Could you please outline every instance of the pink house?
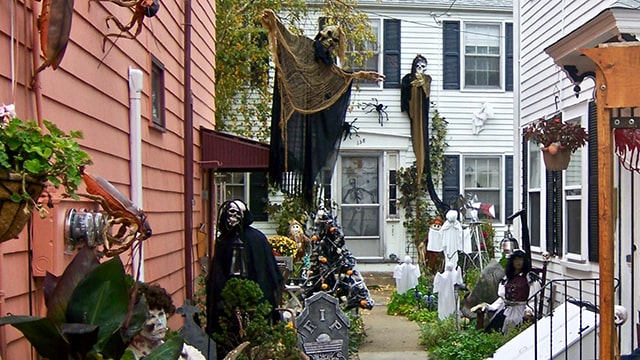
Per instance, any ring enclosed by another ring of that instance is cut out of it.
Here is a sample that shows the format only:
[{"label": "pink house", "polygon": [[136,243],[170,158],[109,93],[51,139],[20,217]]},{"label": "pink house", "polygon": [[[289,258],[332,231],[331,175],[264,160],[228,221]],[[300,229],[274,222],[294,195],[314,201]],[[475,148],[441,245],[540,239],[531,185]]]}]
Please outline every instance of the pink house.
[{"label": "pink house", "polygon": [[[200,272],[199,260],[207,251],[211,240],[213,211],[210,186],[217,154],[202,153],[201,141],[217,141],[199,133],[204,129],[211,133],[214,127],[215,2],[162,2],[157,14],[150,18],[144,17],[140,34],[133,39],[111,37],[102,45],[106,34],[119,32],[113,24],[108,29],[104,20],[110,15],[127,24],[132,12],[112,2],[76,1],[73,8],[69,40],[64,57],[56,71],[49,66],[36,76],[34,86],[30,86],[35,69],[43,62],[36,20],[45,1],[12,1],[0,1],[0,13],[5,15],[0,23],[0,103],[15,104],[19,119],[51,120],[65,131],[81,129],[85,137],[79,143],[94,159],[89,171],[107,179],[145,211],[154,235],[143,243],[142,272],[144,281],[159,284],[170,292],[177,307],[196,292],[195,279]],[[97,209],[94,203],[54,198],[55,207],[46,219],[33,218],[31,227],[27,226],[18,238],[0,243],[0,314],[29,314],[40,316],[45,314],[41,284],[47,271],[59,276],[73,255],[64,237],[65,218],[69,209]],[[29,359],[34,356],[28,342],[12,326],[1,326],[0,331],[0,356],[4,359]],[[133,263],[131,250],[120,255],[123,262],[131,268]],[[182,318],[175,316],[170,319],[169,327],[178,330]],[[73,2],[61,0],[56,4]]]}]

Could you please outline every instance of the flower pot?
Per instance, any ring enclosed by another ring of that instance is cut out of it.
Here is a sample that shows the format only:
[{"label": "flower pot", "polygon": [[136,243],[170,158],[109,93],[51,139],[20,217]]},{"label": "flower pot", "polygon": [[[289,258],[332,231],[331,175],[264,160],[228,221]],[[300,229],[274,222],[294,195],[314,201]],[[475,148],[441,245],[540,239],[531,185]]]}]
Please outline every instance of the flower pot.
[{"label": "flower pot", "polygon": [[0,172],[0,243],[15,238],[21,231],[31,216],[31,211],[35,203],[38,199],[44,188],[44,183],[31,178],[27,178],[24,183],[25,188],[33,201],[22,200],[19,202],[13,202],[10,197],[14,193],[22,193],[23,180],[21,175],[11,173],[9,174]]},{"label": "flower pot", "polygon": [[557,171],[563,170],[567,169],[571,156],[571,151],[566,148],[559,148],[555,154],[550,153],[547,147],[541,149],[543,154],[543,158],[545,165],[548,170]]}]

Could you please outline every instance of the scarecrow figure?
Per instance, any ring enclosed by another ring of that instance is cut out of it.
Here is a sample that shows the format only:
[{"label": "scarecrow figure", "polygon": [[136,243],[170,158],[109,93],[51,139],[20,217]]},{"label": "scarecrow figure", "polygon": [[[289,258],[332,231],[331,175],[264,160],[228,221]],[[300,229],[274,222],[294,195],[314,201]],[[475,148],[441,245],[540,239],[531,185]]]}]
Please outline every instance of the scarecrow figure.
[{"label": "scarecrow figure", "polygon": [[[344,34],[338,26],[332,25],[326,27],[313,39],[300,35],[292,34],[280,21],[272,10],[266,9],[262,16],[263,26],[268,30],[270,45],[276,67],[276,71],[272,112],[270,159],[270,178],[284,190],[290,192],[302,192],[306,200],[311,202],[313,195],[313,185],[322,168],[333,169],[341,139],[343,125],[350,98],[351,87],[354,79],[380,81],[385,77],[377,72],[361,71],[353,73],[342,70],[336,63],[336,58],[344,59],[346,42]],[[296,179],[283,179],[286,173],[293,173]]]}]

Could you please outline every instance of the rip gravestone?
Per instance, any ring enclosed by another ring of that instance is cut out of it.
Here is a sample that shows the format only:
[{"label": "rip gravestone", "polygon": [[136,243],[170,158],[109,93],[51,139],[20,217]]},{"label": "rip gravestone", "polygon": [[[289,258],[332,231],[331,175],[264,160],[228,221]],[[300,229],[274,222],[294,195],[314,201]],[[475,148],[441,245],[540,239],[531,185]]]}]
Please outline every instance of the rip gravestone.
[{"label": "rip gravestone", "polygon": [[348,359],[348,331],[350,323],[349,319],[338,306],[338,299],[323,292],[317,292],[305,301],[305,307],[299,316],[296,318],[295,323],[298,333],[298,345],[312,360],[327,359],[344,360]]}]

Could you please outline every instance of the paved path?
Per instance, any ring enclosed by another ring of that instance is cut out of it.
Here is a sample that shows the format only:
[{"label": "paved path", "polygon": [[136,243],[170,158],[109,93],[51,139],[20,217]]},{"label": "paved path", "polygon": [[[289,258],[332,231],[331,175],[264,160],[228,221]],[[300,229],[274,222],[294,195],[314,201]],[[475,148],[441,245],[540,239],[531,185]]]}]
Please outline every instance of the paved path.
[{"label": "paved path", "polygon": [[[404,316],[395,316],[387,315],[386,310],[386,306],[395,287],[387,285],[382,285],[378,290],[376,285],[371,287],[370,292],[375,302],[374,308],[369,311],[365,309],[362,313],[365,329],[367,335],[362,345],[359,347],[358,356],[355,360],[424,360],[428,358],[427,352],[423,348],[418,345],[419,341],[419,325],[406,319]],[[368,287],[370,280],[364,279]]]}]

